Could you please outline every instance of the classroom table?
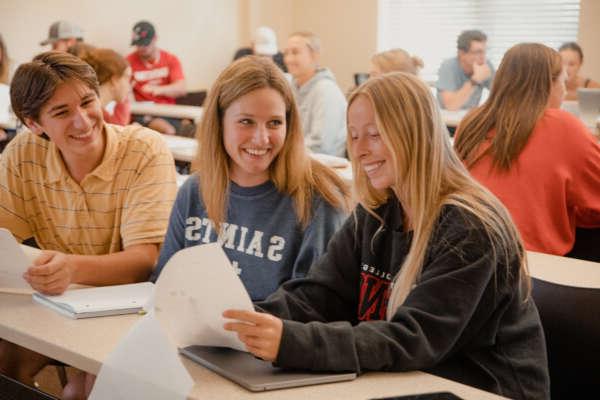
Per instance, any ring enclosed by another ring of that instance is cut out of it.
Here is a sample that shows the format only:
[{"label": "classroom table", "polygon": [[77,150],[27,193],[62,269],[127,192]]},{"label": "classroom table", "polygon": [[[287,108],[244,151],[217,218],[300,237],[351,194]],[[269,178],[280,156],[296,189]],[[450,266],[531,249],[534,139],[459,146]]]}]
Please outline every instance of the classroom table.
[{"label": "classroom table", "polygon": [[[95,374],[99,372],[102,363],[119,341],[140,317],[139,315],[126,315],[73,320],[65,317],[40,304],[33,302],[31,295],[23,295],[0,293],[0,337],[56,359],[85,371]],[[475,388],[419,371],[407,373],[367,373],[352,381],[263,392],[253,393],[183,357],[182,361],[195,382],[190,399],[249,399],[256,400],[273,399],[304,400],[308,399],[315,400],[323,399],[366,400],[371,398],[438,391],[450,391],[465,399],[498,399],[502,397]]]},{"label": "classroom table", "polygon": [[527,255],[529,271],[532,277],[553,283],[576,287],[600,289],[600,263],[571,258],[529,251],[528,250]]},{"label": "classroom table", "polygon": [[203,111],[203,107],[194,106],[171,104],[158,104],[150,102],[131,102],[131,113],[139,115],[148,115],[158,117],[165,117],[183,119],[189,119],[197,122],[201,119]]}]

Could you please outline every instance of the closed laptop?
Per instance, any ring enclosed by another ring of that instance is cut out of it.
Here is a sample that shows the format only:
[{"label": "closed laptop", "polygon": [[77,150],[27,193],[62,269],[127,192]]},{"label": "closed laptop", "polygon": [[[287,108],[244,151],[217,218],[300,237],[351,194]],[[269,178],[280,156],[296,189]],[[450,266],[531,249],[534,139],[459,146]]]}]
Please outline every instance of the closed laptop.
[{"label": "closed laptop", "polygon": [[356,373],[321,373],[281,369],[273,367],[271,363],[257,358],[251,354],[227,348],[203,346],[191,346],[180,349],[180,353],[203,366],[235,382],[251,391],[262,391],[335,382],[352,380],[356,378]]}]

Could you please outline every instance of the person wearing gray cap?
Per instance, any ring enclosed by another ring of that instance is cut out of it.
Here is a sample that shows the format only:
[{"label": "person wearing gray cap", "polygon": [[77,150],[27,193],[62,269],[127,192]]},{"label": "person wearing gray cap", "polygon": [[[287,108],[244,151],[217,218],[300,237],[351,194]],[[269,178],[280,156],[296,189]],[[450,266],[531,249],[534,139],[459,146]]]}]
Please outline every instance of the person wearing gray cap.
[{"label": "person wearing gray cap", "polygon": [[40,45],[43,46],[51,44],[53,50],[66,52],[68,48],[80,41],[83,41],[83,32],[80,27],[68,21],[60,20],[62,21],[57,21],[52,24],[49,29],[48,38],[41,42]]}]

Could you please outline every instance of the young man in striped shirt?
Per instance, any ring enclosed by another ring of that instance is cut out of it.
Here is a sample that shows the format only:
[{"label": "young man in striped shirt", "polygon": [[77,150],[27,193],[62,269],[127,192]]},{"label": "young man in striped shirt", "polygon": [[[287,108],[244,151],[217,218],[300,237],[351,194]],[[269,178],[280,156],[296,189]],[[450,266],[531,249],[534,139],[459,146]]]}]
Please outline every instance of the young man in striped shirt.
[{"label": "young man in striped shirt", "polygon": [[[117,127],[103,122],[96,75],[91,67],[76,57],[66,53],[48,52],[38,55],[32,62],[24,64],[17,70],[11,85],[11,99],[14,112],[30,130],[18,135],[6,148],[0,159],[0,226],[9,230],[20,241],[34,241],[43,251],[23,276],[35,290],[50,294],[61,294],[72,283],[99,286],[143,281],[147,279],[155,263],[167,226],[169,214],[176,192],[176,184],[173,158],[159,134],[148,129],[136,126]],[[31,384],[36,373],[49,362],[49,358],[0,339],[0,372]]]}]

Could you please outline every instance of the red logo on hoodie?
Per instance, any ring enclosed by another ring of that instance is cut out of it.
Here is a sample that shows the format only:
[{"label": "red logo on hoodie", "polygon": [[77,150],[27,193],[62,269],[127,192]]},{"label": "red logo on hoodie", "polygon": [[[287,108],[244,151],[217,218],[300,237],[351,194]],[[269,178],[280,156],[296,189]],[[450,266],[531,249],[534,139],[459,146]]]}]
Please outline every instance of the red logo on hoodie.
[{"label": "red logo on hoodie", "polygon": [[360,287],[360,295],[358,307],[358,318],[360,321],[377,320],[384,320],[386,314],[387,306],[390,294],[390,287],[391,283],[388,279],[379,277],[364,271],[361,272]]}]

